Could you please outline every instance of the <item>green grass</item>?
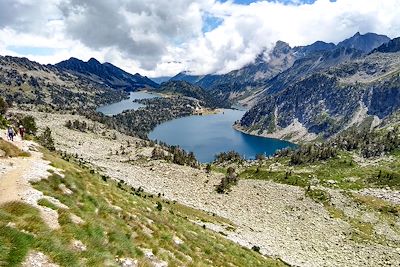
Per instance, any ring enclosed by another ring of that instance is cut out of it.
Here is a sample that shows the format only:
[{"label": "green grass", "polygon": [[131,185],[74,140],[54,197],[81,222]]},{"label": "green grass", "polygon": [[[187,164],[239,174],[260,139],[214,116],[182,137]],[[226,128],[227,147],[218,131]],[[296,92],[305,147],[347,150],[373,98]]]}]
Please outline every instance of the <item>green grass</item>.
[{"label": "green grass", "polygon": [[[143,251],[144,248],[152,249],[158,259],[168,261],[170,266],[285,266],[281,261],[265,257],[251,250],[224,239],[220,234],[209,231],[191,221],[218,223],[234,228],[230,222],[217,216],[196,210],[141,192],[134,191],[128,186],[109,179],[105,183],[100,175],[90,173],[89,169],[81,168],[75,164],[62,160],[55,154],[46,152],[46,158],[56,167],[65,170],[65,178],[53,174],[49,179],[40,181],[32,186],[49,196],[56,198],[69,207],[69,209],[59,209],[46,199],[40,199],[39,204],[57,210],[61,228],[57,230],[50,230],[40,217],[38,210],[22,203],[8,203],[0,208],[0,265],[16,266],[23,261],[29,251],[33,250],[42,252],[54,262],[62,266],[103,266],[108,263],[115,263],[115,257],[127,257],[139,260],[139,266],[151,266]],[[81,240],[87,247],[87,251],[75,251],[71,245],[72,240]],[[58,187],[61,182],[74,191],[73,195],[64,195]],[[81,217],[84,224],[72,223],[71,214]],[[175,244],[174,237],[181,239],[184,243],[180,245]],[[163,207],[161,211],[155,209],[158,201]],[[15,224],[15,229],[8,226],[10,222]]]},{"label": "green grass", "polygon": [[328,204],[330,201],[330,195],[326,191],[319,189],[308,189],[310,190],[306,190],[306,196],[307,196],[314,200],[315,202],[324,204]]},{"label": "green grass", "polygon": [[21,150],[17,147],[11,143],[4,140],[0,138],[0,150],[3,150],[5,153],[7,158],[8,157],[28,157],[31,155],[27,152],[25,152]]},{"label": "green grass", "polygon": [[275,171],[271,171],[266,168],[262,167],[262,168],[253,167],[243,171],[240,175],[240,179],[269,180],[280,183],[297,186],[304,187],[308,186],[309,183],[308,174],[304,173],[294,173],[290,174],[290,171],[282,170]]},{"label": "green grass", "polygon": [[[310,177],[315,177],[323,186],[354,190],[371,187],[384,187],[389,186],[395,189],[400,189],[400,152],[396,151],[390,155],[394,160],[385,160],[380,162],[378,166],[374,165],[361,166],[354,161],[350,153],[341,153],[339,157],[324,161],[316,162],[312,164],[306,164],[294,166],[289,166],[289,159],[285,158],[277,159],[272,159],[265,161],[261,167],[251,167],[246,169],[241,173],[240,178],[245,179],[270,180],[275,182],[303,187],[307,187],[310,182]],[[281,164],[279,168],[271,169],[271,166],[277,162]],[[289,171],[290,175],[286,175]]]},{"label": "green grass", "polygon": [[54,204],[48,200],[44,198],[40,199],[37,202],[39,205],[50,208],[54,210],[58,210],[58,207]]}]

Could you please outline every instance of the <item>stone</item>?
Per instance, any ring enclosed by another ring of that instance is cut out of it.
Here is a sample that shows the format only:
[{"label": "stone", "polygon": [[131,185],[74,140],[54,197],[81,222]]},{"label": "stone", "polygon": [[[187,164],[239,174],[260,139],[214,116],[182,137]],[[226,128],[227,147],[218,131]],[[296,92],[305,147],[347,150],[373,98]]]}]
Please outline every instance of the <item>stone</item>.
[{"label": "stone", "polygon": [[77,240],[73,240],[72,243],[72,248],[77,251],[79,252],[83,252],[87,250],[86,244],[85,246],[82,242],[83,241]]},{"label": "stone", "polygon": [[73,191],[71,189],[67,188],[65,184],[61,183],[62,184],[59,184],[58,188],[61,190],[64,195],[72,195],[73,193]]}]

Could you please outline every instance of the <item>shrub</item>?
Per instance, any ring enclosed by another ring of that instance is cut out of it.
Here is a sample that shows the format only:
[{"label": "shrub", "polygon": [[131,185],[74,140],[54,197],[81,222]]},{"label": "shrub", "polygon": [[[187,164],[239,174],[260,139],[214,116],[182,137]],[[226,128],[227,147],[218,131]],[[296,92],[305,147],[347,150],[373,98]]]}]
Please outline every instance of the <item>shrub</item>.
[{"label": "shrub", "polygon": [[52,134],[50,128],[48,127],[46,127],[45,131],[39,136],[38,140],[40,144],[51,151],[54,151],[55,149],[54,140],[51,134]]},{"label": "shrub", "polygon": [[215,158],[215,162],[219,163],[228,162],[239,162],[243,161],[243,159],[239,153],[234,151],[231,151],[227,152],[222,152],[216,155]]},{"label": "shrub", "polygon": [[306,191],[306,195],[312,199],[316,202],[324,204],[329,203],[329,202],[331,198],[328,192],[325,191],[320,189],[314,189],[308,188]]},{"label": "shrub", "polygon": [[252,250],[258,253],[260,253],[260,247],[258,246],[254,246],[253,245]]},{"label": "shrub", "polygon": [[37,128],[36,123],[34,117],[30,116],[24,116],[20,121],[20,122],[23,126],[25,129],[26,133],[30,134],[35,135],[37,131]]},{"label": "shrub", "polygon": [[0,129],[5,129],[8,125],[9,124],[7,120],[1,115],[0,116]]},{"label": "shrub", "polygon": [[256,155],[256,160],[260,161],[261,160],[265,160],[266,158],[265,154],[261,153]]},{"label": "shrub", "polygon": [[219,185],[217,186],[216,191],[221,194],[227,193],[230,189],[232,185],[237,185],[238,183],[238,177],[236,173],[235,174],[235,169],[231,167],[229,167],[227,171],[227,175],[221,179],[221,181]]},{"label": "shrub", "polygon": [[161,202],[158,201],[157,204],[156,208],[158,211],[162,211],[163,208]]},{"label": "shrub", "polygon": [[8,104],[7,103],[1,96],[0,98],[0,115],[2,115],[6,114],[8,108]]},{"label": "shrub", "polygon": [[211,165],[212,164],[207,164],[206,169],[206,173],[211,173],[212,168]]}]

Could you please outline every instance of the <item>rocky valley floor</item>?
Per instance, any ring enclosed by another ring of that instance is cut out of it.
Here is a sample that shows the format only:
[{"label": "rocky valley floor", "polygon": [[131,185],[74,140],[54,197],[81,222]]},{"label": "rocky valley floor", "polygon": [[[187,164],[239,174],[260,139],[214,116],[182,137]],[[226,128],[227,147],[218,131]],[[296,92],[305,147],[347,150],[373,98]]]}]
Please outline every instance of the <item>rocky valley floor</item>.
[{"label": "rocky valley floor", "polygon": [[[150,160],[152,149],[145,141],[120,134],[110,130],[97,123],[86,121],[95,131],[83,132],[68,129],[64,126],[67,120],[86,120],[77,116],[31,112],[40,127],[49,126],[53,133],[57,149],[76,156],[96,169],[112,178],[125,181],[130,186],[143,188],[145,192],[162,195],[166,198],[188,206],[214,214],[226,219],[225,223],[197,222],[246,247],[259,246],[262,254],[276,257],[293,266],[397,266],[400,262],[400,220],[398,216],[387,219],[378,211],[364,208],[351,197],[348,192],[341,189],[327,188],[332,197],[331,202],[334,207],[333,212],[323,204],[315,201],[306,195],[303,188],[269,181],[244,179],[226,195],[216,194],[215,189],[223,174],[215,172],[208,174],[204,171],[172,164],[162,161]],[[364,232],[359,233],[363,227],[367,227],[371,235],[366,238],[359,238]],[[398,196],[398,192],[390,191],[393,195]],[[334,216],[337,212],[342,216]]]}]

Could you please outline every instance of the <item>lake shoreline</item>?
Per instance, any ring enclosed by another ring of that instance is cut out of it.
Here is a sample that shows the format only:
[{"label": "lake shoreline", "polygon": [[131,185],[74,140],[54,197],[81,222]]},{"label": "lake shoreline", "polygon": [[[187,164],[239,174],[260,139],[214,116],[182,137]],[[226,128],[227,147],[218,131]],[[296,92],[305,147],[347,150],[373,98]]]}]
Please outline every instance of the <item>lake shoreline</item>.
[{"label": "lake shoreline", "polygon": [[298,140],[284,139],[282,139],[279,135],[275,134],[264,134],[260,135],[258,134],[252,133],[246,130],[241,126],[235,123],[231,127],[237,131],[250,136],[254,136],[263,138],[274,139],[279,141],[283,141],[291,143],[295,145],[300,145],[301,142],[298,142]]}]

